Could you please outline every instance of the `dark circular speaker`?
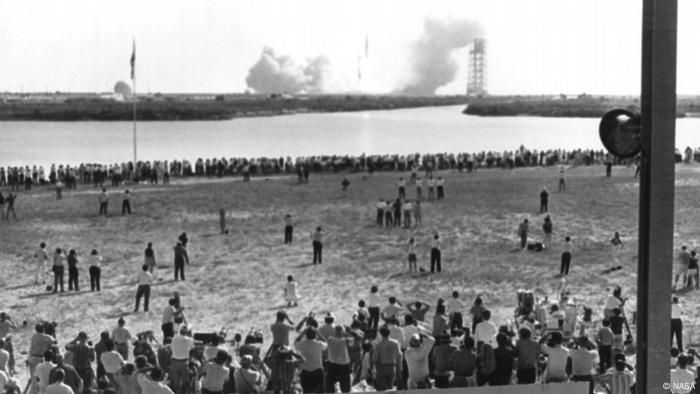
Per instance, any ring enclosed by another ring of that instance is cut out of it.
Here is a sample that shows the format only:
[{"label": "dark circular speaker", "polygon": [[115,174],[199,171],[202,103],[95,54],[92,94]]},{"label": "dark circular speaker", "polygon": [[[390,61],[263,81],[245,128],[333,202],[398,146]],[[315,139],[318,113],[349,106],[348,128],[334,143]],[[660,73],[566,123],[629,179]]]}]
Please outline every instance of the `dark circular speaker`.
[{"label": "dark circular speaker", "polygon": [[640,116],[624,109],[616,109],[606,113],[601,119],[599,126],[599,136],[605,148],[612,154],[621,158],[628,158],[636,155],[641,151],[640,137],[641,135]]}]

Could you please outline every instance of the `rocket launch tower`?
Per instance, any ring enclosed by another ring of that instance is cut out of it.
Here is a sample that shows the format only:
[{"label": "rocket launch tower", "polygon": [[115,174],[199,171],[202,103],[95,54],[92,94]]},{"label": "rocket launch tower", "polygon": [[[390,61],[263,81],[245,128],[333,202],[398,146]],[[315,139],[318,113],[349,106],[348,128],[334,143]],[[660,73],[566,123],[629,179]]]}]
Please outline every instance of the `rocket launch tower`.
[{"label": "rocket launch tower", "polygon": [[467,91],[467,96],[472,96],[487,95],[487,68],[486,45],[486,40],[482,38],[475,38],[469,50],[468,74]]}]

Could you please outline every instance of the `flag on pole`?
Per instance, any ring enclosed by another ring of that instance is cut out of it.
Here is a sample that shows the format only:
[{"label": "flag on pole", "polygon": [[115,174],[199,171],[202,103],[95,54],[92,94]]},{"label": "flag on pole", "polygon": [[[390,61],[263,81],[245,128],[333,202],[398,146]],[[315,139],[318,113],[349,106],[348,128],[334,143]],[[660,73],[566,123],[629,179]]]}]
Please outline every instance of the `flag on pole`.
[{"label": "flag on pole", "polygon": [[132,43],[132,54],[130,59],[131,73],[131,79],[134,80],[135,78],[135,38],[134,41]]}]

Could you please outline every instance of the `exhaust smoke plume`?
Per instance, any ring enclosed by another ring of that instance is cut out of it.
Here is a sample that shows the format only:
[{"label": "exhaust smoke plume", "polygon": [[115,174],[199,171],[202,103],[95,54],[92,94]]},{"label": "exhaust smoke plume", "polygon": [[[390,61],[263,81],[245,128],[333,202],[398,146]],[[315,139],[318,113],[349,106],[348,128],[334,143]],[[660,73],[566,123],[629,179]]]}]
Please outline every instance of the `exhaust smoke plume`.
[{"label": "exhaust smoke plume", "polygon": [[449,84],[455,79],[459,65],[452,57],[453,51],[465,47],[482,34],[482,29],[477,23],[465,20],[451,21],[443,21],[427,18],[425,22],[423,35],[413,44],[411,50],[410,69],[411,75],[404,87],[399,89],[399,93],[415,95],[433,95],[439,87]]},{"label": "exhaust smoke plume", "polygon": [[272,48],[265,47],[259,59],[250,69],[246,81],[248,87],[261,94],[284,93],[318,93],[323,91],[330,65],[328,59],[323,55],[306,60],[303,64],[297,64],[287,55],[276,55]]}]

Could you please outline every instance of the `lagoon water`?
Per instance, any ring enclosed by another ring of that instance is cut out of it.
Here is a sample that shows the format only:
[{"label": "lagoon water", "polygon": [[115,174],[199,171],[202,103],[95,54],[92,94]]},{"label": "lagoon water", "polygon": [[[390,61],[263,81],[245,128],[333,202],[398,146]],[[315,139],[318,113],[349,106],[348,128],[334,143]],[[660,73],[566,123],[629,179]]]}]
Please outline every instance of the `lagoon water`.
[{"label": "lagoon water", "polygon": [[[563,148],[567,149],[584,148],[603,149],[598,137],[598,118],[482,117],[461,115],[462,105],[411,109],[321,114],[302,114],[270,117],[244,118],[222,121],[139,122],[137,126],[138,160],[163,160],[223,157],[276,157],[343,154],[358,154],[465,152],[515,150],[521,145],[533,149]],[[122,162],[133,159],[132,122],[40,122],[0,122],[0,166],[17,165],[36,165]],[[700,146],[700,118],[678,120],[676,146],[680,148]]]}]

